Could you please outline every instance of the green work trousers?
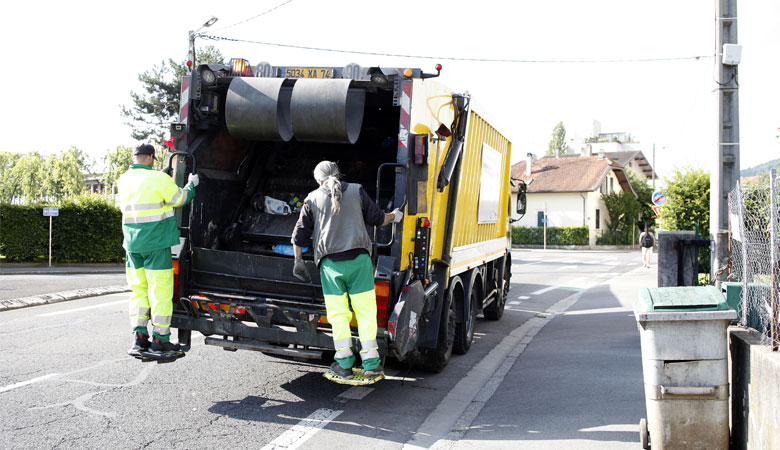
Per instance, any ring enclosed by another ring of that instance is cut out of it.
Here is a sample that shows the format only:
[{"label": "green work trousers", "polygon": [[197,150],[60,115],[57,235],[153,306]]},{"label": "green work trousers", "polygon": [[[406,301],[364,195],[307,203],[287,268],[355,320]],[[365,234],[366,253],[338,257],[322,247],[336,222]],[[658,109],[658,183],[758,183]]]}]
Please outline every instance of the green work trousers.
[{"label": "green work trousers", "polygon": [[131,325],[136,331],[140,328],[146,329],[151,313],[151,320],[153,328],[153,335],[166,341],[169,336],[172,308],[173,289],[174,285],[172,260],[170,247],[155,251],[140,253],[127,252],[126,275],[128,284],[132,292],[130,303],[130,315]]},{"label": "green work trousers", "polygon": [[332,335],[336,352],[335,359],[343,368],[351,368],[355,360],[351,349],[352,337],[350,322],[354,312],[357,322],[361,348],[360,352],[364,370],[374,370],[380,363],[377,341],[377,315],[376,298],[374,289],[373,268],[369,255],[361,254],[353,260],[341,261],[332,261],[326,257],[320,263],[321,282],[327,311],[327,319],[332,327]]}]

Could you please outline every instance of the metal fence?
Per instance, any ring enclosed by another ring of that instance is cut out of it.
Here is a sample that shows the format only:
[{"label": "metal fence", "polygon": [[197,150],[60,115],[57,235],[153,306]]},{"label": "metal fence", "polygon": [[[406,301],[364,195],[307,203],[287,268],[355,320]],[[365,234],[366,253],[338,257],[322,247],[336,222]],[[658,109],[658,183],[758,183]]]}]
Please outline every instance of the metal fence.
[{"label": "metal fence", "polygon": [[756,329],[761,333],[765,342],[777,350],[780,331],[778,327],[778,230],[778,202],[780,198],[776,173],[773,169],[767,177],[763,177],[755,182],[738,185],[729,195],[730,262],[729,281],[736,281],[742,284],[739,313],[740,325]]}]

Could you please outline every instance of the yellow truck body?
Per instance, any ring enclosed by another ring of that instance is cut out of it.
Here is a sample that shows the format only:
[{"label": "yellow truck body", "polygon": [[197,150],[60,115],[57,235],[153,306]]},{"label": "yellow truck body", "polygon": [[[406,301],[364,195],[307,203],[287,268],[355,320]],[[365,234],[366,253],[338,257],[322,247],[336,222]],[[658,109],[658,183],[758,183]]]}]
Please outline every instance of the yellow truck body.
[{"label": "yellow truck body", "polygon": [[[511,276],[509,221],[511,142],[473,105],[469,96],[453,92],[432,75],[417,69],[369,67],[280,67],[231,63],[202,65],[183,80],[181,121],[171,126],[178,153],[175,176],[182,184],[188,171],[196,170],[202,177],[192,208],[181,216],[183,246],[179,261],[178,289],[172,323],[186,343],[192,330],[223,338],[206,338],[206,344],[298,358],[318,359],[331,347],[318,271],[309,252],[303,256],[313,280],[304,284],[292,276],[293,257],[285,253],[302,197],[317,187],[310,172],[320,160],[337,160],[346,181],[361,184],[385,211],[403,206],[405,215],[401,224],[371,229],[377,300],[380,354],[404,360],[411,357],[424,367],[438,372],[446,365],[451,353],[466,353],[472,343],[476,314],[498,321],[502,315]],[[272,211],[267,208],[268,198],[290,207]]]}]

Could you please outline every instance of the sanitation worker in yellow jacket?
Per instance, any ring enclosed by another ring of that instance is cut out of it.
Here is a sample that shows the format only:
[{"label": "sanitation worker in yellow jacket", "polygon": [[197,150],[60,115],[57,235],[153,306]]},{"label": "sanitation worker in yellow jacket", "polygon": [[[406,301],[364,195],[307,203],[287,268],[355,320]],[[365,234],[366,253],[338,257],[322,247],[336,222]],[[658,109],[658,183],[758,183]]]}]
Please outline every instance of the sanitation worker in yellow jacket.
[{"label": "sanitation worker in yellow jacket", "polygon": [[[170,343],[170,326],[174,283],[171,252],[171,247],[180,243],[180,237],[172,208],[187,205],[195,195],[194,189],[199,181],[197,174],[190,174],[186,187],[180,189],[171,177],[152,168],[155,158],[155,148],[148,144],[137,146],[133,154],[134,163],[117,181],[122,213],[123,245],[126,251],[126,277],[133,294],[130,300],[130,318],[135,340],[128,353],[136,358],[148,358],[161,361],[172,361],[184,354],[179,345]],[[147,325],[151,317],[153,338],[150,343]]]}]

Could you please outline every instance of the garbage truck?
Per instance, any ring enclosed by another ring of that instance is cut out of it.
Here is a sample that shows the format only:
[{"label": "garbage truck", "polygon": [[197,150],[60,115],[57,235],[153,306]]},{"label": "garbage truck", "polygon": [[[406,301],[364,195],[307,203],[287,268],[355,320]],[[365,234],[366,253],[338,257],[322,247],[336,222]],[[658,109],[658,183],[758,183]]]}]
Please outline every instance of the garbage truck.
[{"label": "garbage truck", "polygon": [[[360,184],[386,213],[398,207],[405,213],[401,223],[369,228],[375,274],[379,351],[383,361],[389,357],[437,372],[445,367],[452,354],[466,354],[472,343],[478,314],[491,321],[502,318],[511,278],[510,205],[510,140],[493,126],[468,93],[455,93],[437,80],[442,68],[428,74],[419,68],[279,66],[233,58],[228,64],[201,64],[182,79],[179,121],[171,125],[170,174],[182,185],[190,172],[196,171],[201,179],[193,203],[177,212],[182,244],[175,252],[174,310],[171,322],[184,346],[190,345],[192,330],[206,335],[205,343],[231,351],[252,350],[297,361],[326,360],[334,350],[318,272],[310,249],[303,256],[312,280],[306,283],[294,277],[290,240],[304,197],[318,187],[311,172],[323,160],[337,161],[345,181]],[[514,207],[524,209],[524,196]],[[354,350],[359,351],[359,340],[354,337]]]}]

